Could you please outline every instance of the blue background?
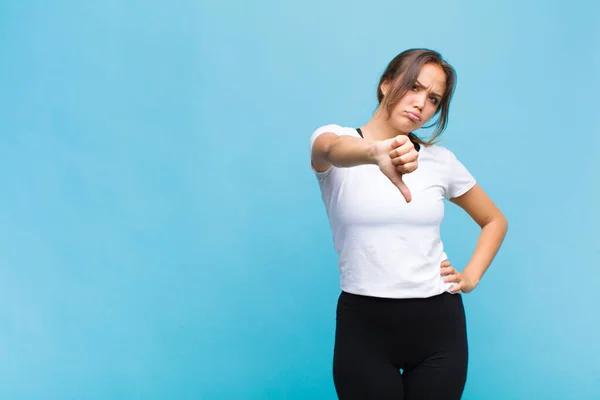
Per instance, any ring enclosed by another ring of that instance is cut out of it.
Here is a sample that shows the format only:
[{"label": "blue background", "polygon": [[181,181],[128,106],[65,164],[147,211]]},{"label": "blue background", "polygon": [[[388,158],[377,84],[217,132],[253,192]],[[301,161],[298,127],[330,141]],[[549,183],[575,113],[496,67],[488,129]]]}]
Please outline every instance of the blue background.
[{"label": "blue background", "polygon": [[[326,216],[309,162],[308,141],[313,129],[328,122],[354,127],[367,121],[376,107],[376,84],[387,62],[406,47],[429,47],[440,51],[458,70],[458,86],[443,144],[453,150],[507,215],[511,227],[501,252],[475,292],[465,296],[472,357],[464,399],[600,399],[599,241],[600,125],[597,118],[599,91],[600,6],[536,1],[469,2],[327,1],[280,2],[172,1],[35,2],[3,0],[0,11],[0,399],[334,399],[331,371],[335,304],[339,292],[336,261]],[[449,204],[442,234],[452,261],[457,267],[469,260],[479,228],[458,208]]]}]

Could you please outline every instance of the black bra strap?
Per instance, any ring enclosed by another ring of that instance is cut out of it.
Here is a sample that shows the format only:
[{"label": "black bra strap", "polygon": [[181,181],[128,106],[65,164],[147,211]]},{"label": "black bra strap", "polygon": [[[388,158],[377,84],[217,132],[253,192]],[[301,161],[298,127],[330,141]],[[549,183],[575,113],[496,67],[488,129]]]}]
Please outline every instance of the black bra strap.
[{"label": "black bra strap", "polygon": [[[416,150],[419,151],[420,151],[420,147],[421,147],[419,143],[415,141],[409,136],[409,137],[413,143]],[[360,128],[356,128],[356,130],[362,139],[363,138],[364,138],[363,134]]]}]

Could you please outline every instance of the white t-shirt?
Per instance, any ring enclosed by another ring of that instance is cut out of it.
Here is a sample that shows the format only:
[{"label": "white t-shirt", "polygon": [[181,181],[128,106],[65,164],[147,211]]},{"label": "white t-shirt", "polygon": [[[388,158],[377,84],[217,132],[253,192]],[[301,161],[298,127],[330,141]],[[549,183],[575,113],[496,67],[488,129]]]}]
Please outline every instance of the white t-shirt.
[{"label": "white t-shirt", "polygon": [[[324,172],[315,172],[318,180],[333,236],[334,247],[339,257],[340,285],[342,290],[351,293],[384,298],[420,298],[434,296],[449,290],[455,284],[444,283],[440,271],[440,263],[447,258],[440,236],[440,228],[444,214],[444,200],[462,195],[475,185],[475,179],[451,151],[441,146],[421,146],[419,153],[419,167],[413,172],[402,177],[412,193],[412,201],[407,204],[400,192],[379,169],[377,165],[364,165],[348,168],[332,167]],[[312,134],[310,141],[311,151],[315,138],[326,132],[361,138],[356,129],[337,125],[327,125],[319,128]]]}]

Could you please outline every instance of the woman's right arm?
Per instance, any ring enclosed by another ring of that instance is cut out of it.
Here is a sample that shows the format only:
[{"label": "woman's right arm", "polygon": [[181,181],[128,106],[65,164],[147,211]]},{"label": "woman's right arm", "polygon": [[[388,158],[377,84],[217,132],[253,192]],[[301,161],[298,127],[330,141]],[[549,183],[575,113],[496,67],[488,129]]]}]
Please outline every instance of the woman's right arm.
[{"label": "woman's right arm", "polygon": [[311,155],[313,168],[318,172],[323,172],[327,170],[332,166],[339,167],[351,167],[360,165],[371,164],[377,165],[377,156],[375,143],[364,139],[345,135],[337,135],[331,132],[327,132],[320,135],[314,142]]},{"label": "woman's right arm", "polygon": [[313,143],[311,158],[311,162],[315,171],[320,172],[326,171],[333,166],[341,168],[370,164],[377,165],[380,169],[400,191],[407,202],[411,202],[411,195],[410,191],[402,179],[402,174],[413,172],[417,167],[418,153],[415,149],[413,144],[406,135],[400,135],[394,138],[381,141],[371,141],[346,135],[337,135],[329,131],[318,136]]}]

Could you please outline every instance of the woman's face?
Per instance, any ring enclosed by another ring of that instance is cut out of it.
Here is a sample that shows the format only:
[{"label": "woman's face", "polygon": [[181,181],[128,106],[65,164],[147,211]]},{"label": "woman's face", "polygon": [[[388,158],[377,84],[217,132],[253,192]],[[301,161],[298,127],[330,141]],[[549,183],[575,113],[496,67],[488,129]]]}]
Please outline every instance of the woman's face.
[{"label": "woman's face", "polygon": [[[416,82],[394,107],[389,120],[394,129],[407,134],[420,128],[430,120],[432,116],[436,113],[446,88],[446,76],[443,70],[439,65],[433,64],[425,64],[421,69]],[[384,97],[389,91],[389,83],[383,83],[382,90]]]}]

